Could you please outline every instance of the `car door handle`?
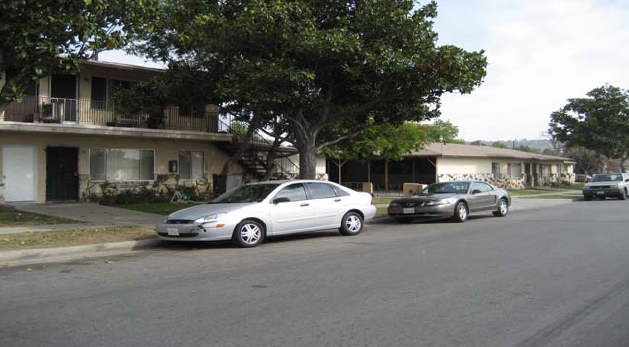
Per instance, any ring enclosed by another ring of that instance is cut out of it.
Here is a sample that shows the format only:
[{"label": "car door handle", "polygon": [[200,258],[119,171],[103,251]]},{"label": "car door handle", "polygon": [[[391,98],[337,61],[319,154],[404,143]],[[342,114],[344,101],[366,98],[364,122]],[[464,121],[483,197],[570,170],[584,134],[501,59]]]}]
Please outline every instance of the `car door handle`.
[{"label": "car door handle", "polygon": [[310,205],[307,203],[303,203],[299,206],[301,207],[305,207]]}]

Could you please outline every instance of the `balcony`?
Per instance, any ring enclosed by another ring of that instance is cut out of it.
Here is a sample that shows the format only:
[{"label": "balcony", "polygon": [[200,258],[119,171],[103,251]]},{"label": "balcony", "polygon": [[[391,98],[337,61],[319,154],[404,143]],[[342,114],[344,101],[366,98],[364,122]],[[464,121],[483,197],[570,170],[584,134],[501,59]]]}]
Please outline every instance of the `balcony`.
[{"label": "balcony", "polygon": [[177,106],[165,107],[162,117],[151,117],[147,114],[126,114],[115,111],[111,105],[105,102],[98,102],[87,99],[70,99],[43,97],[26,96],[22,102],[15,102],[7,106],[4,115],[4,122],[54,123],[63,124],[77,124],[99,126],[176,130],[215,133],[220,131],[217,112],[200,111],[202,112],[192,110],[184,111]]}]

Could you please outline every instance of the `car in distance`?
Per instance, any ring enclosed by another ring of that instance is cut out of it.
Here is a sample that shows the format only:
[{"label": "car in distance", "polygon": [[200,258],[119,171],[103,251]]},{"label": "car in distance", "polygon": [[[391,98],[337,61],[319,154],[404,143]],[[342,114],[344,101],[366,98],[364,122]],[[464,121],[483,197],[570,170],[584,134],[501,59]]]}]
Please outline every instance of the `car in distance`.
[{"label": "car in distance", "polygon": [[417,194],[411,197],[391,201],[388,208],[388,215],[401,223],[407,223],[418,217],[451,218],[455,221],[462,222],[466,220],[471,213],[487,211],[492,211],[494,215],[502,217],[507,215],[511,202],[511,196],[505,189],[499,188],[483,181],[465,180],[467,181],[454,181],[430,184]]},{"label": "car in distance", "polygon": [[197,241],[232,240],[241,247],[254,247],[260,244],[267,236],[271,236],[338,228],[342,235],[356,235],[363,229],[364,221],[374,217],[376,209],[373,204],[371,194],[355,191],[332,182],[308,180],[295,180],[291,181],[267,181],[243,185],[227,192],[206,204],[201,204],[172,213],[156,227],[157,236],[162,240],[173,241]]},{"label": "car in distance", "polygon": [[588,201],[597,198],[603,199],[609,197],[615,197],[626,201],[628,192],[629,180],[629,174],[625,173],[606,173],[604,174],[595,174],[590,182],[586,183],[583,187],[582,192],[584,200]]}]

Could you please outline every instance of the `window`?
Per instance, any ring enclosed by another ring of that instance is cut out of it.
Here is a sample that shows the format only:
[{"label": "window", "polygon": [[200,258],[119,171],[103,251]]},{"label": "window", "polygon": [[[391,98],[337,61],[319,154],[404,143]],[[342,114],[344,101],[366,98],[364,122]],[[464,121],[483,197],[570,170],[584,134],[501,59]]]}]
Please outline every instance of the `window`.
[{"label": "window", "polygon": [[294,184],[287,186],[280,190],[274,198],[289,198],[290,201],[299,201],[307,199],[305,191],[303,184],[299,183],[300,184]]},{"label": "window", "polygon": [[485,183],[479,182],[474,182],[472,186],[472,191],[476,191],[477,190],[481,192],[487,192],[493,190],[493,188],[492,187]]},{"label": "window", "polygon": [[521,164],[519,163],[509,163],[508,166],[509,176],[512,178],[521,178]]},{"label": "window", "polygon": [[90,148],[90,180],[122,181],[145,180],[154,180],[154,150],[126,149],[112,149]]},{"label": "window", "polygon": [[313,200],[314,199],[333,198],[337,196],[332,186],[326,183],[308,183],[308,186]]},{"label": "window", "polygon": [[181,179],[204,179],[204,151],[179,151],[179,175]]},{"label": "window", "polygon": [[92,77],[91,90],[91,109],[106,109],[107,94],[107,90],[106,86],[107,84],[105,78],[97,77]]},{"label": "window", "polygon": [[492,170],[493,178],[495,179],[499,179],[500,177],[500,164],[498,163],[493,162],[492,165]]}]

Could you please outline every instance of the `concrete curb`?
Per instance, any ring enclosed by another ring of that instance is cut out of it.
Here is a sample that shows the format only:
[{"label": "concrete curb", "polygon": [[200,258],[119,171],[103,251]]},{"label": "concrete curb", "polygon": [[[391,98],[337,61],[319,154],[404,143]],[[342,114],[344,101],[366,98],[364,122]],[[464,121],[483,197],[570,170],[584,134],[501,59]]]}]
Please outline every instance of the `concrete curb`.
[{"label": "concrete curb", "polygon": [[9,251],[0,253],[0,266],[6,267],[40,263],[55,262],[82,258],[108,256],[109,255],[120,254],[155,246],[160,242],[157,238],[148,240],[130,241],[122,242],[99,244],[66,247],[42,249],[32,249],[13,251]]}]

